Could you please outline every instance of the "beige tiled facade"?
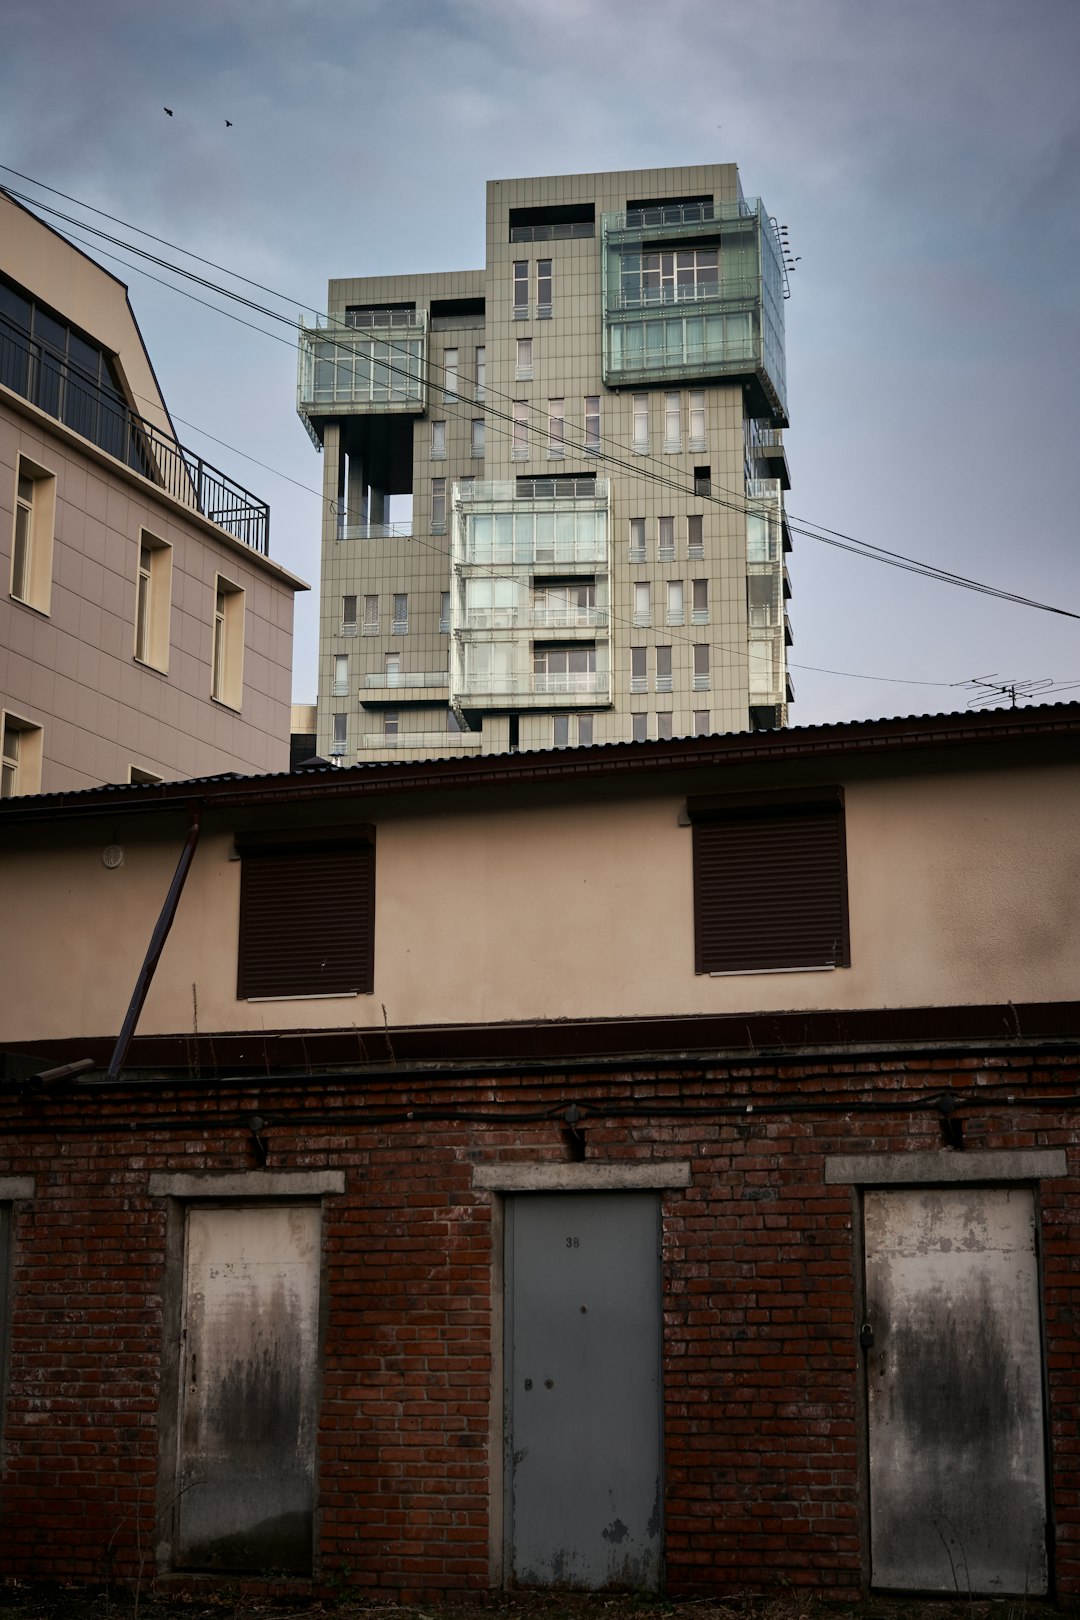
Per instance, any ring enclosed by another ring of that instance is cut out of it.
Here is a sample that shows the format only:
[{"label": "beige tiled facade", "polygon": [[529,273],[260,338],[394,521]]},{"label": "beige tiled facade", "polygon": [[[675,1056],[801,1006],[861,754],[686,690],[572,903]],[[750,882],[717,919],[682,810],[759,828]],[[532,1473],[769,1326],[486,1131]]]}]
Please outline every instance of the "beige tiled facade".
[{"label": "beige tiled facade", "polygon": [[596,743],[784,725],[787,713],[784,517],[782,270],[774,228],[758,202],[743,198],[735,165],[489,182],[484,271],[330,281],[327,326],[302,336],[297,406],[325,457],[318,750],[347,762]]},{"label": "beige tiled facade", "polygon": [[[182,459],[122,284],[0,193],[0,682],[6,794],[52,792],[115,783],[288,768],[293,596],[304,584],[264,556],[268,513],[239,520],[222,505],[227,481],[214,482],[214,498],[200,498],[197,469]],[[97,354],[106,368],[104,389],[94,387],[86,369]]]}]

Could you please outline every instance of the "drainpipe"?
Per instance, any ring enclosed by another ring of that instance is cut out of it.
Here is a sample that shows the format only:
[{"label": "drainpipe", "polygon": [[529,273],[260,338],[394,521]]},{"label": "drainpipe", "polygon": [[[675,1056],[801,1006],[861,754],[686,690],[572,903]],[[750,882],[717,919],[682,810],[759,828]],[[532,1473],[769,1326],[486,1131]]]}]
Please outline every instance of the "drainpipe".
[{"label": "drainpipe", "polygon": [[136,1025],[148,992],[159,959],[173,922],[200,833],[200,809],[193,806],[188,833],[167,895],[153,932],[106,1075],[107,1080],[117,1080],[126,1060]]}]

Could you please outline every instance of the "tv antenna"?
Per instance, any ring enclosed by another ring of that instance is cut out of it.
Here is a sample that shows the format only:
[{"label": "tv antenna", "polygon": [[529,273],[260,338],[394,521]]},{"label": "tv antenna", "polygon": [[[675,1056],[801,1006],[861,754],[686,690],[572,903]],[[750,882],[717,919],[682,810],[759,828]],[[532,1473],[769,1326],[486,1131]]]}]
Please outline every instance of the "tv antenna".
[{"label": "tv antenna", "polygon": [[957,684],[962,687],[977,689],[969,699],[968,708],[1001,705],[1007,700],[1009,707],[1015,709],[1018,703],[1030,699],[1055,684],[1052,677],[1026,680],[1003,678],[994,673],[983,677],[973,677]]}]

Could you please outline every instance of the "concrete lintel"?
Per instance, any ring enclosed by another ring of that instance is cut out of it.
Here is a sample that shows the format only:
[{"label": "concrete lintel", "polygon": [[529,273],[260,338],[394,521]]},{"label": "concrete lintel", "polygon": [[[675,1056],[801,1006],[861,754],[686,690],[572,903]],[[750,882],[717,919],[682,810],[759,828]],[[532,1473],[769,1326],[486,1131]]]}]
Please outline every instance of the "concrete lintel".
[{"label": "concrete lintel", "polygon": [[23,1199],[33,1198],[35,1194],[35,1177],[27,1175],[5,1175],[0,1177],[0,1202],[10,1202]]},{"label": "concrete lintel", "polygon": [[189,1199],[206,1198],[315,1197],[330,1194],[343,1194],[345,1190],[345,1171],[252,1171],[248,1172],[152,1173],[149,1179],[149,1195]]},{"label": "concrete lintel", "polygon": [[1067,1172],[1066,1154],[1063,1149],[1036,1149],[1032,1150],[972,1151],[920,1151],[826,1156],[825,1178],[826,1184],[887,1185],[943,1184],[973,1182],[1027,1181],[1065,1176]]},{"label": "concrete lintel", "polygon": [[478,1190],[509,1192],[548,1191],[571,1192],[613,1190],[657,1190],[686,1188],[690,1183],[690,1161],[661,1160],[648,1162],[564,1163],[514,1163],[477,1165],[473,1172],[473,1187]]}]

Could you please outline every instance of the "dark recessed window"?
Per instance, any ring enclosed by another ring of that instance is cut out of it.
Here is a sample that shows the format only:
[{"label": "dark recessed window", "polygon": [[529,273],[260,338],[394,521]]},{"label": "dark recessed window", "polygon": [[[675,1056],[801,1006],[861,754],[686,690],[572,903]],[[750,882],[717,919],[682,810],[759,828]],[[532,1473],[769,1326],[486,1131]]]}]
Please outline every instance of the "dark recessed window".
[{"label": "dark recessed window", "polygon": [[695,911],[695,968],[697,973],[726,973],[842,967],[850,964],[843,796],[840,787],[801,792],[691,799],[687,805],[693,828],[693,868]]},{"label": "dark recessed window", "polygon": [[241,884],[237,997],[245,999],[372,993],[374,960],[374,830],[369,827],[357,829],[238,835],[235,846],[241,859]]}]

